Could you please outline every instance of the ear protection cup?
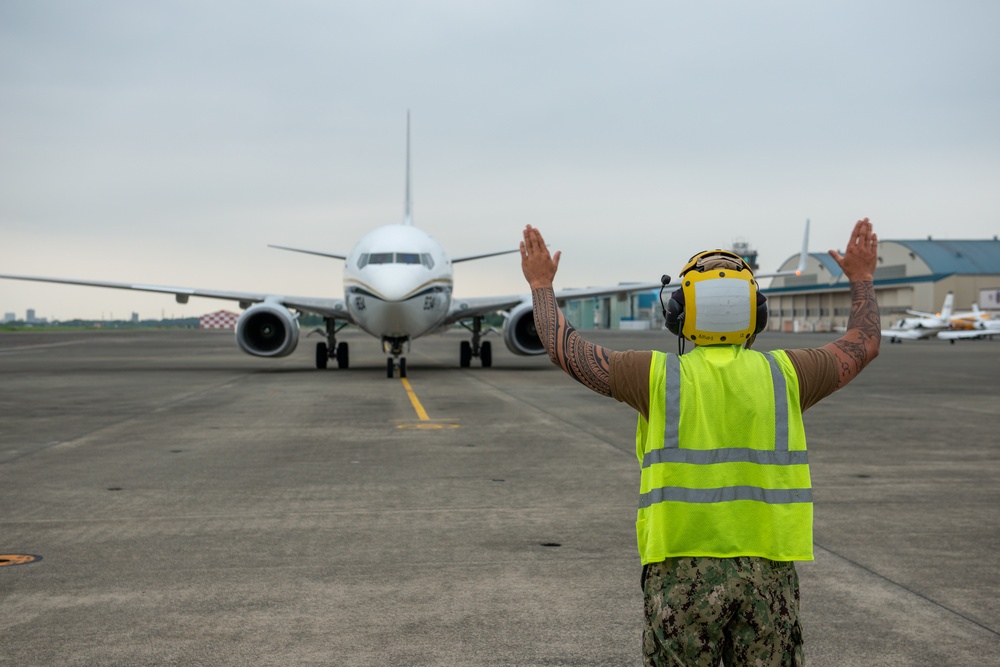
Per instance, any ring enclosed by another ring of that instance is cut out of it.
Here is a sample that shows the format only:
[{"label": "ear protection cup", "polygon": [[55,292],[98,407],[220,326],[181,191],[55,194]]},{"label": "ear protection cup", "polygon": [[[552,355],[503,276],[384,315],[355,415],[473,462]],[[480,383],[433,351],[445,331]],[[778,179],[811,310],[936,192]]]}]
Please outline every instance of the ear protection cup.
[{"label": "ear protection cup", "polygon": [[767,324],[768,316],[768,309],[766,297],[758,291],[756,294],[756,318],[754,336],[764,330]]},{"label": "ear protection cup", "polygon": [[663,311],[665,323],[667,330],[680,337],[685,318],[685,299],[683,289],[677,289],[672,293],[670,298],[664,307]]}]

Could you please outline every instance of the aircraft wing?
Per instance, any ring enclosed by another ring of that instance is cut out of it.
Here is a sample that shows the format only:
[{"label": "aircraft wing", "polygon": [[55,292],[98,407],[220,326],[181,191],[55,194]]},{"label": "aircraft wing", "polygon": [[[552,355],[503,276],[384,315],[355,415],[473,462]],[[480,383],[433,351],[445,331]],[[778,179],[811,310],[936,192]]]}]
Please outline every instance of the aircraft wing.
[{"label": "aircraft wing", "polygon": [[190,297],[214,298],[238,302],[243,309],[253,304],[267,301],[283,305],[288,308],[351,322],[353,321],[342,299],[276,295],[264,293],[216,290],[183,287],[87,280],[0,274],[0,278],[7,279],[119,289],[169,294],[173,294],[179,303],[186,303]]},{"label": "aircraft wing", "polygon": [[519,248],[511,250],[499,251],[482,254],[458,257],[451,258],[452,264],[457,263],[474,260],[509,254],[520,252]]},{"label": "aircraft wing", "polygon": [[[597,297],[617,295],[624,297],[630,294],[655,289],[659,289],[663,286],[661,282],[651,282],[647,283],[625,283],[614,286],[594,287],[560,290],[555,291],[555,295],[560,304],[568,300],[592,297]],[[669,283],[667,287],[678,288],[680,284]]]},{"label": "aircraft wing", "polygon": [[531,295],[516,295],[512,296],[461,298],[453,298],[449,312],[442,322],[443,326],[470,318],[513,308],[525,303],[531,303]]},{"label": "aircraft wing", "polygon": [[[527,294],[493,297],[453,298],[450,311],[442,323],[446,325],[473,317],[512,309],[524,304],[531,304],[531,294]],[[611,287],[598,287],[555,291],[555,295],[560,304],[572,299],[616,295],[626,295],[632,293],[661,287],[661,283],[630,283]]]},{"label": "aircraft wing", "polygon": [[968,330],[948,330],[937,332],[937,338],[944,340],[970,339],[983,338],[996,336],[1000,335],[1000,330],[996,329],[972,329]]},{"label": "aircraft wing", "polygon": [[917,340],[927,338],[935,334],[937,330],[922,328],[916,328],[914,329],[897,329],[881,330],[881,336],[885,338],[901,340]]}]

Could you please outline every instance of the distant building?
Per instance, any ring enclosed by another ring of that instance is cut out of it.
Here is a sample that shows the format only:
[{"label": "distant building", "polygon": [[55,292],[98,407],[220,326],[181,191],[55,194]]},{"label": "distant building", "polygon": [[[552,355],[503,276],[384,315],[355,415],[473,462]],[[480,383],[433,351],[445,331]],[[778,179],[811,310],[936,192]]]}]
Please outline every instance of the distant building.
[{"label": "distant building", "polygon": [[220,310],[215,312],[203,315],[199,319],[199,328],[204,329],[231,329],[235,328],[239,314],[224,310]]},{"label": "distant building", "polygon": [[6,323],[10,323],[16,321],[16,313],[10,312],[6,312],[4,315],[4,322]]},{"label": "distant building", "polygon": [[[947,292],[953,292],[955,311],[968,311],[974,303],[981,309],[997,314],[1000,307],[1000,240],[995,238],[978,240],[879,240],[879,250],[874,282],[883,328],[888,328],[911,309],[931,313],[940,311]],[[851,298],[849,285],[840,268],[827,253],[810,253],[803,275],[774,278],[768,288],[762,290],[767,297],[769,310],[768,331],[837,331],[846,326],[851,311]],[[786,260],[779,270],[793,270],[800,260],[797,254]]]},{"label": "distant building", "polygon": [[36,311],[33,309],[27,309],[26,314],[26,322],[31,323],[36,322]]},{"label": "distant building", "polygon": [[[953,292],[955,311],[967,311],[974,305],[1000,319],[1000,239],[979,240],[880,240],[874,283],[883,328],[888,328],[908,311],[939,312],[947,292]],[[763,280],[771,282],[760,290],[768,299],[768,332],[822,332],[843,331],[852,309],[849,284],[836,262],[826,252],[810,253],[804,273]],[[577,329],[663,328],[662,308],[658,289],[645,292],[569,300],[564,303],[564,313]],[[756,264],[758,254],[746,242],[736,242],[732,248],[750,263]],[[801,258],[796,253],[779,266],[778,271],[794,271]]]}]

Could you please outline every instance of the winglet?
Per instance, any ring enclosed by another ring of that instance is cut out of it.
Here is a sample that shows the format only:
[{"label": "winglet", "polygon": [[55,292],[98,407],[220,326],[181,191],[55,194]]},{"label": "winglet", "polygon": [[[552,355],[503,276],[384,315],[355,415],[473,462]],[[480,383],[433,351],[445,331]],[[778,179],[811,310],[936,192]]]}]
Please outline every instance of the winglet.
[{"label": "winglet", "polygon": [[405,194],[404,211],[404,217],[403,224],[413,226],[412,213],[411,176],[410,135],[410,112],[408,109],[407,114],[406,152]]},{"label": "winglet", "polygon": [[799,264],[796,268],[795,273],[797,276],[801,275],[805,272],[809,255],[808,244],[810,221],[807,217],[802,248],[800,256],[800,260]]}]

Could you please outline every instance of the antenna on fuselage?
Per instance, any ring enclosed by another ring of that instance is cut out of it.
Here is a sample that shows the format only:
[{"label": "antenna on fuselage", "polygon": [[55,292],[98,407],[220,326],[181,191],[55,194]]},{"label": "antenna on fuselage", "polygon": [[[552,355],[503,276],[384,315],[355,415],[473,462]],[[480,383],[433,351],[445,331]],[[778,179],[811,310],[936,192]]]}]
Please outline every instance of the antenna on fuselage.
[{"label": "antenna on fuselage", "polygon": [[405,191],[404,214],[403,225],[412,225],[412,206],[411,183],[410,148],[410,112],[408,109],[407,114],[406,154],[406,174]]}]

